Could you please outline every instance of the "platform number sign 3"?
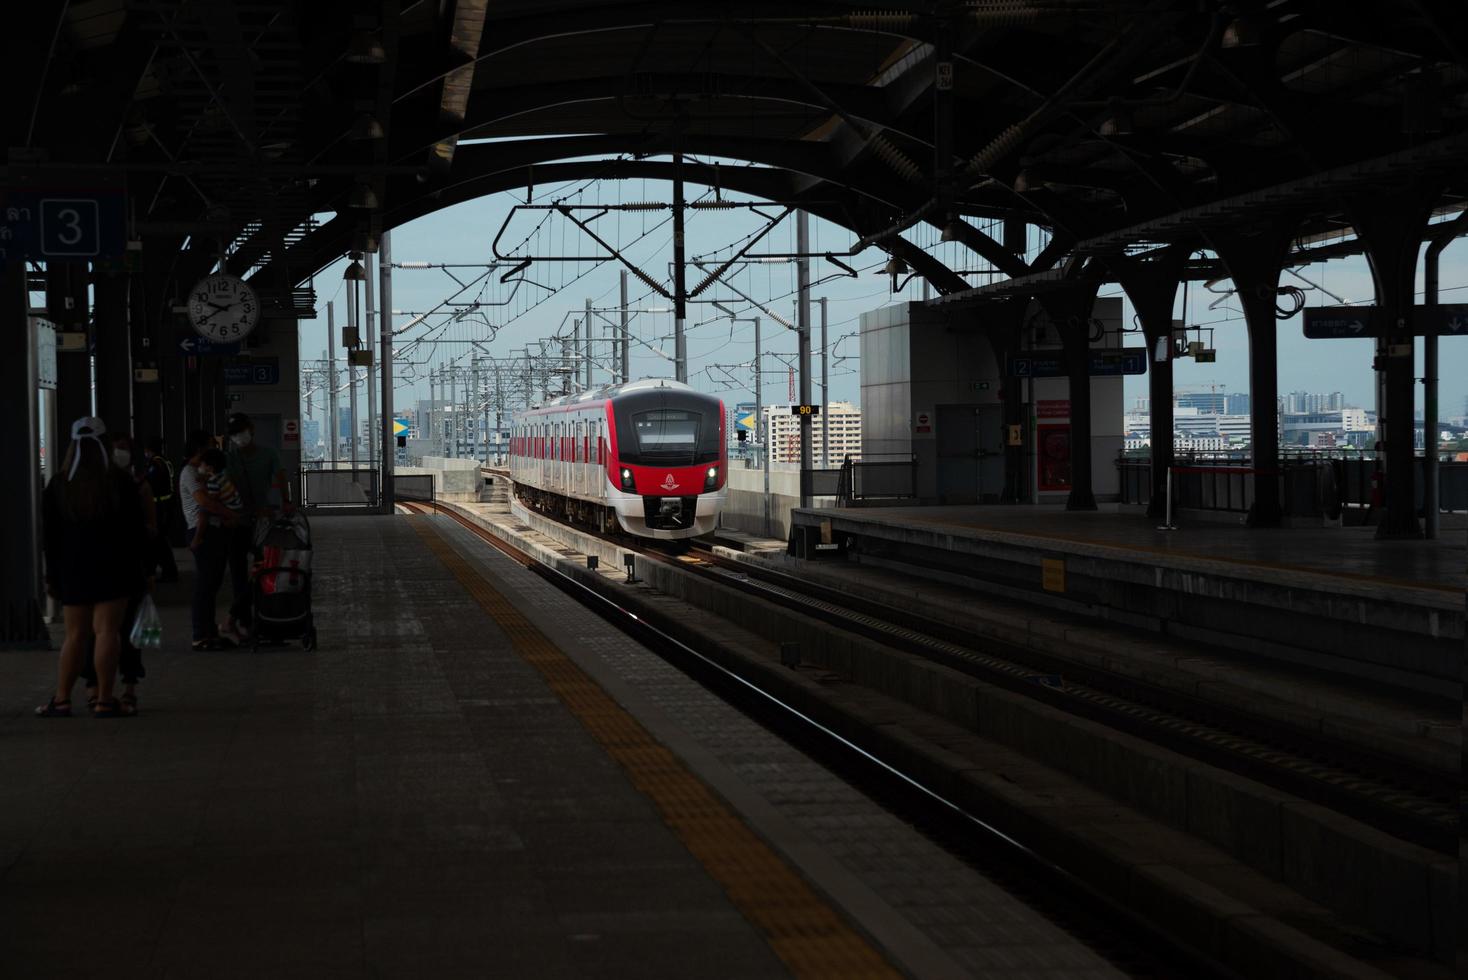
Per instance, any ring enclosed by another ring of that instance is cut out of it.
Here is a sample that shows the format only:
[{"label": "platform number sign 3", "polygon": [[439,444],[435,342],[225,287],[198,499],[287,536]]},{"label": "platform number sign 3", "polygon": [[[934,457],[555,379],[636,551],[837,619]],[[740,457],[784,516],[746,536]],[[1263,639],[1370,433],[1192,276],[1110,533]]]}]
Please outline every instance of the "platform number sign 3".
[{"label": "platform number sign 3", "polygon": [[239,277],[223,273],[218,273],[201,279],[191,290],[188,303],[189,317],[196,332],[202,336],[218,342],[227,343],[243,340],[253,331],[259,319],[260,305],[254,290]]}]

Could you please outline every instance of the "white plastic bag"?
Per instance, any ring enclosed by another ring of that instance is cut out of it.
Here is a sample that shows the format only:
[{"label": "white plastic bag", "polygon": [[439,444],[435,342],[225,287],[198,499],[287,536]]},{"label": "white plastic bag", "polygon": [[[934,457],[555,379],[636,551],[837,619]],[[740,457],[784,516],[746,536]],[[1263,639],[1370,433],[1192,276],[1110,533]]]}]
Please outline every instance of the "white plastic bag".
[{"label": "white plastic bag", "polygon": [[162,645],[162,623],[151,595],[145,595],[140,602],[136,616],[129,635],[129,641],[136,649],[160,649]]}]

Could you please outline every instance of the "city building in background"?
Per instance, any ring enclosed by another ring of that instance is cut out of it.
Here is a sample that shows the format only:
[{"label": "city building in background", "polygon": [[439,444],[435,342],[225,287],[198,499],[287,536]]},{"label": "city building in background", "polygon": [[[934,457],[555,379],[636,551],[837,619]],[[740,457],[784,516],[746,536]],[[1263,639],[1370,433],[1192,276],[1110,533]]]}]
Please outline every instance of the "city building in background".
[{"label": "city building in background", "polygon": [[[820,417],[813,418],[811,423],[813,464],[818,468],[839,466],[846,456],[859,456],[861,452],[861,410],[851,403],[839,401],[829,403],[828,416],[824,424]],[[763,426],[770,449],[770,460],[775,463],[800,463],[800,417],[793,414],[793,405],[788,402],[763,406]],[[830,451],[826,453],[822,432],[829,430]]]}]

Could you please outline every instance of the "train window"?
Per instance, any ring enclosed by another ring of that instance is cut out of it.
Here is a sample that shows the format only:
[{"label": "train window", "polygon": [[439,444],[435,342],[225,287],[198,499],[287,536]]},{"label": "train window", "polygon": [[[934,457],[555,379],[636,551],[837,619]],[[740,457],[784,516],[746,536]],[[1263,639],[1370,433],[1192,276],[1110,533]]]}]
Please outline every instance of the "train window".
[{"label": "train window", "polygon": [[634,431],[639,449],[644,454],[691,456],[697,448],[701,418],[697,413],[673,409],[660,409],[636,413],[633,417]]}]

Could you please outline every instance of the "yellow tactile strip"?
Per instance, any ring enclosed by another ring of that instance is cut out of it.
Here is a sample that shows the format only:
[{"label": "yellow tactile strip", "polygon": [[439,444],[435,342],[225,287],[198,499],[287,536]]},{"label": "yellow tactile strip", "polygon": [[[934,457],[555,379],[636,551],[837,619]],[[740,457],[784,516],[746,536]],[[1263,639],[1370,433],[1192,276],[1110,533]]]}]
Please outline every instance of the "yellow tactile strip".
[{"label": "yellow tactile strip", "polygon": [[508,636],[515,651],[539,671],[551,689],[609,755],[623,767],[634,786],[655,804],[666,823],[727,894],[733,904],[764,936],[795,978],[896,978],[902,975],[678,759],[549,640],[460,556],[428,521],[413,518],[412,525],[432,551]]}]

